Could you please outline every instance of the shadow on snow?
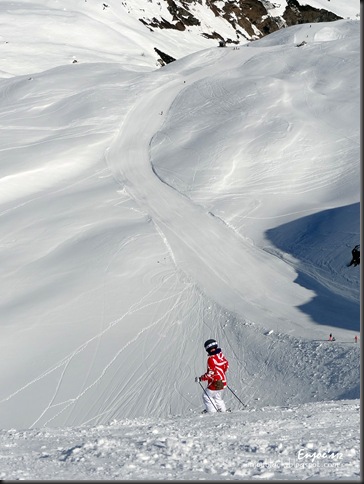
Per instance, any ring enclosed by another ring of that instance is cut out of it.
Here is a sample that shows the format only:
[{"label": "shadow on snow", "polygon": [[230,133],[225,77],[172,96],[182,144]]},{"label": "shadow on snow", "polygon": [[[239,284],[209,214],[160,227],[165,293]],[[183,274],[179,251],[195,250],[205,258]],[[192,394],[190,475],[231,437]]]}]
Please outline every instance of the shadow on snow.
[{"label": "shadow on snow", "polygon": [[289,254],[296,259],[294,266],[298,274],[296,283],[314,292],[316,297],[299,308],[310,316],[316,323],[350,330],[359,331],[360,327],[360,266],[347,266],[351,259],[351,249],[360,242],[360,203],[323,211],[271,229],[266,232],[267,237],[282,253]]}]

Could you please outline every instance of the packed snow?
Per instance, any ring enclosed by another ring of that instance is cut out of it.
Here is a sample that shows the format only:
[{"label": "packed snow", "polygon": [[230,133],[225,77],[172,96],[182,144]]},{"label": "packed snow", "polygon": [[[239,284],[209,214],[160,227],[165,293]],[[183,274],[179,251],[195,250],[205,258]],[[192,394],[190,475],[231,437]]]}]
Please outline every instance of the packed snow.
[{"label": "packed snow", "polygon": [[307,403],[302,405],[285,407],[268,407],[231,413],[184,417],[123,419],[106,425],[72,428],[44,428],[19,431],[7,430],[0,431],[1,453],[1,465],[0,476],[13,479],[51,480],[55,479],[110,480],[269,480],[279,479],[288,480],[322,479],[331,480],[359,479],[359,401],[346,401]]},{"label": "packed snow", "polygon": [[[354,18],[352,3],[342,21],[294,26],[240,46],[221,48],[195,34],[188,43],[163,30],[154,35],[114,0],[103,10],[101,2],[66,0],[0,2],[1,48],[0,77],[0,309],[2,362],[0,376],[0,479],[216,480],[273,479],[360,479],[360,266],[349,266],[352,248],[360,242],[360,21]],[[202,389],[194,378],[205,372],[206,356],[202,343],[211,337],[217,340],[230,364],[224,399],[231,412],[203,416]],[[179,58],[165,67],[156,67],[154,47],[163,48]]]}]

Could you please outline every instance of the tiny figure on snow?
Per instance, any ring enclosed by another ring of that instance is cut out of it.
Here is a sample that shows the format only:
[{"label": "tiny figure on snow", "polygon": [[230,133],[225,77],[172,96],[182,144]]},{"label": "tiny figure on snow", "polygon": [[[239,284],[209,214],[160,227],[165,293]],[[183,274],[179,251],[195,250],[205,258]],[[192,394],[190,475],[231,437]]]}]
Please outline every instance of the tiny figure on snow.
[{"label": "tiny figure on snow", "polygon": [[203,394],[203,401],[205,405],[204,413],[225,412],[226,410],[226,406],[223,397],[223,391],[227,385],[226,378],[226,371],[228,370],[229,364],[218,345],[217,341],[213,339],[209,339],[204,343],[204,347],[208,354],[207,365],[207,371],[202,376],[194,378],[196,382],[207,381],[208,385]]},{"label": "tiny figure on snow", "polygon": [[332,341],[333,339],[332,333],[330,333],[329,337],[329,341]]},{"label": "tiny figure on snow", "polygon": [[354,267],[360,264],[360,244],[359,244],[355,246],[352,251],[352,259],[348,266],[349,267],[352,265],[354,265]]},{"label": "tiny figure on snow", "polygon": [[354,338],[356,344],[358,340],[358,337],[356,336]]}]

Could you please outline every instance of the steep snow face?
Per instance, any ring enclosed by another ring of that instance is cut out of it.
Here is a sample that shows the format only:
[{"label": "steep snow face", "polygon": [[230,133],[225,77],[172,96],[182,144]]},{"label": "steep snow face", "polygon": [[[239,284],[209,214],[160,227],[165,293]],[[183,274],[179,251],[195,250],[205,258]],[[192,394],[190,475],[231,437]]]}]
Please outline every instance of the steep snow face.
[{"label": "steep snow face", "polygon": [[[247,46],[216,48],[216,40],[203,37],[200,29],[211,28],[230,36],[232,26],[206,14],[205,2],[191,3],[202,23],[180,32],[175,29],[149,30],[137,17],[144,5],[166,11],[165,3],[75,0],[22,0],[0,3],[1,47],[0,78],[0,322],[2,363],[0,367],[0,479],[125,480],[360,479],[360,345],[359,322],[360,267],[347,267],[353,247],[360,241],[359,89],[360,23],[354,20],[285,28]],[[202,342],[211,337],[217,339],[230,363],[225,401],[233,413],[203,415],[202,389],[193,379],[205,371],[206,357]],[[318,9],[329,3],[338,15],[355,18],[358,2],[310,1]],[[180,59],[160,70],[155,47]],[[287,5],[263,2],[271,15]]]},{"label": "steep snow face", "polygon": [[[54,2],[23,2],[1,10],[1,24],[19,18],[23,30],[5,30],[11,41],[5,44],[0,85],[0,207],[1,313],[0,428],[62,427],[105,424],[117,418],[185,416],[202,409],[201,393],[193,378],[205,371],[204,340],[213,337],[218,340],[230,362],[229,383],[251,407],[359,397],[360,344],[353,342],[359,330],[359,267],[346,267],[360,234],[359,207],[359,21],[293,26],[238,49],[204,48],[158,70],[142,55],[134,55],[141,40],[149,52],[154,49],[154,33],[144,37],[139,23],[126,23],[126,47],[120,53],[115,42],[86,44],[82,33],[104,40],[117,30],[114,23],[101,24],[69,10],[71,3],[56,10]],[[49,15],[57,17],[46,36],[44,21],[35,37],[34,24]],[[176,46],[175,38],[164,37],[163,47]],[[326,341],[332,331],[337,341]]]},{"label": "steep snow face", "polygon": [[[0,68],[0,76],[5,77],[32,73],[71,63],[117,62],[132,70],[152,70],[160,66],[160,58],[155,48],[177,59],[201,50],[217,46],[222,38],[232,45],[242,45],[290,24],[282,17],[288,5],[286,1],[278,3],[254,1],[247,4],[236,2],[208,2],[204,0],[183,2],[167,0],[111,0],[107,2],[79,0],[21,0],[16,2],[1,2],[0,9],[1,24],[2,60]],[[317,8],[331,11],[331,20],[341,17],[357,18],[360,14],[360,2],[328,1],[307,2]],[[297,23],[330,20],[317,12],[312,19],[293,18],[292,22]]]},{"label": "steep snow face", "polygon": [[[311,288],[316,284],[312,279],[318,280],[340,299],[334,302],[329,294],[321,295],[332,308],[326,322],[337,327],[337,303],[341,304],[342,295],[352,301],[347,308],[346,327],[356,328],[354,321],[359,321],[359,279],[355,277],[348,283],[346,266],[338,260],[343,245],[352,246],[351,233],[359,215],[358,192],[359,105],[355,101],[359,96],[358,61],[359,41],[347,33],[360,24],[342,21],[335,24],[301,26],[278,32],[230,54],[228,74],[223,63],[222,72],[193,83],[187,82],[184,91],[175,99],[162,128],[152,140],[152,165],[161,179],[220,219],[241,238],[241,246],[249,240],[299,268],[301,285]],[[229,251],[239,274],[252,274],[243,255]],[[321,304],[306,301],[301,309],[315,319],[314,313]],[[343,226],[337,247],[330,227]],[[351,101],[342,103],[343,89],[349,89]],[[355,52],[352,64],[341,52]],[[262,293],[266,293],[264,279],[271,280],[266,274],[260,284]],[[339,81],[349,75],[349,88]],[[264,272],[256,262],[256,273],[260,275]],[[228,146],[225,142],[227,131],[232,141]],[[228,266],[228,256],[224,255],[224,265]],[[323,129],[328,129],[326,136],[322,136]],[[186,157],[195,162],[186,164]],[[176,153],[175,146],[184,148]],[[333,63],[336,75],[331,75]],[[274,63],[268,64],[273,55]]]}]

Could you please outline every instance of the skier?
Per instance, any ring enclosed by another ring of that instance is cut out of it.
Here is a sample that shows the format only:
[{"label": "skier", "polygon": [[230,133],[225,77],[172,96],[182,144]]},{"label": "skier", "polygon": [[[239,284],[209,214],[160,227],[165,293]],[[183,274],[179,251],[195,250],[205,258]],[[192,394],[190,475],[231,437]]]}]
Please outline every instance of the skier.
[{"label": "skier", "polygon": [[331,333],[330,333],[329,337],[329,341],[332,341],[333,339],[333,337]]},{"label": "skier", "polygon": [[204,413],[225,412],[226,408],[223,398],[223,389],[227,386],[225,374],[229,366],[228,360],[226,358],[223,354],[221,348],[218,347],[217,341],[213,339],[209,339],[203,344],[208,354],[207,367],[207,372],[201,376],[195,378],[195,382],[207,381],[208,385],[203,394],[203,401],[205,405],[205,409]]},{"label": "skier", "polygon": [[360,244],[359,244],[355,246],[352,251],[352,259],[348,266],[349,267],[352,265],[354,265],[354,267],[360,264]]}]

